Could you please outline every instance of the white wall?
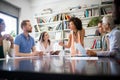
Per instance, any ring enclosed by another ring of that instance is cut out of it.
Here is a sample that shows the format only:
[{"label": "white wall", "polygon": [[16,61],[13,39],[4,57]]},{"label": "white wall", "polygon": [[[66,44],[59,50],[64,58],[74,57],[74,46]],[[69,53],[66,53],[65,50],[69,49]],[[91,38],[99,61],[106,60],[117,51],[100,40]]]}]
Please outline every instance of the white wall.
[{"label": "white wall", "polygon": [[63,10],[70,7],[81,6],[87,5],[88,6],[92,4],[98,4],[102,1],[100,0],[48,0],[50,1],[42,0],[30,0],[32,4],[32,6],[35,12],[37,11],[38,12],[42,10],[42,9],[51,8],[55,11],[58,11]]}]

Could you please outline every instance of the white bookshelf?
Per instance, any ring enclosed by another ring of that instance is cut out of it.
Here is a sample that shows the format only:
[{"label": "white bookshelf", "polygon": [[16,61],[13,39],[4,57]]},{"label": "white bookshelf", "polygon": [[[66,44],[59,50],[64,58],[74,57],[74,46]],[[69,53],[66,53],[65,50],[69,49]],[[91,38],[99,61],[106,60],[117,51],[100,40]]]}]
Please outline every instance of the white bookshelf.
[{"label": "white bookshelf", "polygon": [[[70,30],[68,27],[68,17],[70,17],[74,16],[80,18],[82,21],[83,28],[85,29],[85,34],[86,32],[85,36],[92,35],[94,35],[95,34],[96,26],[94,27],[87,28],[89,27],[87,27],[89,22],[92,18],[99,17],[101,17],[105,15],[111,15],[110,13],[102,14],[101,13],[101,8],[104,8],[102,9],[107,10],[107,8],[112,8],[112,4],[103,5],[99,4],[98,5],[90,6],[85,8],[77,9],[79,10],[60,11],[55,13],[42,15],[41,14],[37,14],[35,17],[35,19],[37,23],[36,25],[39,27],[38,30],[39,28],[38,32],[35,32],[35,36],[36,34],[35,38],[37,41],[38,37],[38,34],[39,36],[41,32],[46,31],[49,33],[50,37],[51,40],[54,41],[58,42],[59,41],[63,40],[63,41],[68,39],[69,34]],[[37,19],[43,19],[43,22],[37,22],[36,18]],[[49,27],[53,28],[49,30]],[[65,16],[68,15],[67,17]],[[103,13],[105,13],[104,11]]]}]

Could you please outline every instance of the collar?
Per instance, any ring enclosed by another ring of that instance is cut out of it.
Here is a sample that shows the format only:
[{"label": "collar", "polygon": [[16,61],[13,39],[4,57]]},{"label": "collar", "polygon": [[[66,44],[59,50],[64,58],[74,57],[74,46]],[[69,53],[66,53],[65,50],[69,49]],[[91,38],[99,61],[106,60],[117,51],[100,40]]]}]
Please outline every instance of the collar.
[{"label": "collar", "polygon": [[20,34],[26,39],[29,39],[30,37],[29,33],[27,38],[24,34],[24,33]]}]

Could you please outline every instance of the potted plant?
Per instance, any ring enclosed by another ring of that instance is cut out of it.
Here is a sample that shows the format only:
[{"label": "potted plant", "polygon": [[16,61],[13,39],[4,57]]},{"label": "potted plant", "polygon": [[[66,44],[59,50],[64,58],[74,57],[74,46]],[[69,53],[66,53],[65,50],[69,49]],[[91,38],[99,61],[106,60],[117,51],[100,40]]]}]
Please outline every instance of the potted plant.
[{"label": "potted plant", "polygon": [[103,17],[93,17],[89,22],[87,27],[92,27],[97,26],[97,25],[102,18]]}]

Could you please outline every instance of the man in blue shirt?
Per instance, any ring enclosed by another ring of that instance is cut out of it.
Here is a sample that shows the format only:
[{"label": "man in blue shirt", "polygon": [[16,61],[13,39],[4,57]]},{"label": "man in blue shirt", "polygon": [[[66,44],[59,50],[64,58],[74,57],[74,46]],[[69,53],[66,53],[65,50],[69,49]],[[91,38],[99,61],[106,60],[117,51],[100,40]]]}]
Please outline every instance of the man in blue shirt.
[{"label": "man in blue shirt", "polygon": [[104,22],[102,24],[104,25],[102,26],[105,31],[109,33],[108,37],[109,41],[109,51],[98,51],[98,52],[90,50],[87,50],[87,54],[91,56],[112,56],[119,55],[120,53],[120,30],[118,30],[116,24],[115,26],[113,20],[112,16],[104,16],[102,20]]},{"label": "man in blue shirt", "polygon": [[15,52],[15,56],[25,57],[30,56],[35,56],[39,54],[35,49],[35,43],[34,39],[28,34],[32,32],[32,29],[31,24],[29,20],[23,20],[21,24],[21,27],[23,31],[23,33],[22,33],[15,38],[15,43],[14,41],[15,47],[14,45]]}]

